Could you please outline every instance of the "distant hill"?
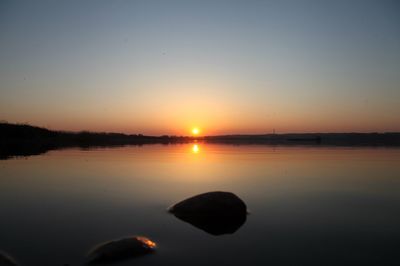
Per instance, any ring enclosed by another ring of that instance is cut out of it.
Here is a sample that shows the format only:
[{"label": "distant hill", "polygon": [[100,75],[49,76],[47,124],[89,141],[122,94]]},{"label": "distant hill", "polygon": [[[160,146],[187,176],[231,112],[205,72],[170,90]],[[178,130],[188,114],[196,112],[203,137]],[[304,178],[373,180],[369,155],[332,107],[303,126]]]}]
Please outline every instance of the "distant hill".
[{"label": "distant hill", "polygon": [[53,131],[48,129],[24,124],[20,124],[0,123],[0,158],[7,158],[11,156],[24,156],[43,153],[49,150],[71,147],[79,147],[83,148],[111,146],[133,145],[156,144],[166,144],[183,142],[187,142],[192,139],[188,137],[166,136],[147,136],[140,134],[136,134],[129,135],[121,133],[89,132],[84,131],[80,132]]},{"label": "distant hill", "polygon": [[40,127],[23,124],[0,123],[0,158],[7,158],[11,156],[24,156],[43,153],[49,150],[71,147],[79,147],[83,148],[107,146],[137,145],[152,144],[162,144],[185,143],[194,141],[194,140],[203,142],[240,145],[251,144],[274,145],[299,145],[352,146],[396,146],[400,147],[400,133],[308,133],[286,134],[239,135],[224,135],[199,137],[179,136],[147,136],[140,134],[132,134],[96,132],[77,132],[55,131]]},{"label": "distant hill", "polygon": [[71,142],[80,144],[103,143],[117,144],[119,143],[123,144],[133,142],[131,143],[163,142],[167,142],[171,139],[177,140],[178,139],[183,140],[185,137],[155,136],[147,136],[140,134],[131,134],[131,135],[120,133],[94,132],[83,131],[79,132],[55,131],[40,127],[23,124],[0,123],[0,142],[25,141],[64,142]]},{"label": "distant hill", "polygon": [[298,145],[300,144],[305,145],[309,144],[318,145],[331,145],[354,146],[400,146],[400,133],[394,132],[396,133],[298,133],[276,134],[250,135],[225,135],[204,137],[204,140],[208,142],[225,143],[242,143],[267,144]]}]

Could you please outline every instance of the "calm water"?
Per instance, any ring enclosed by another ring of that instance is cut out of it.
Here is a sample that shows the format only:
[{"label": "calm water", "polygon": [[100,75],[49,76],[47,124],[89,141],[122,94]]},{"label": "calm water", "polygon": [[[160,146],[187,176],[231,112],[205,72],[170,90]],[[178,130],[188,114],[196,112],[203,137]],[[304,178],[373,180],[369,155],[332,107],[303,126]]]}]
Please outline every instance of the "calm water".
[{"label": "calm water", "polygon": [[[14,257],[23,265],[84,265],[86,252],[97,243],[129,235],[144,235],[158,243],[156,253],[114,265],[381,265],[400,265],[400,149],[370,148],[278,147],[264,146],[239,146],[200,144],[164,145],[86,150],[75,149],[55,151],[42,155],[0,161],[0,248]],[[214,190],[232,191],[243,199],[251,212],[244,225],[233,234],[215,236],[182,221],[165,211],[168,206],[193,195]]]}]

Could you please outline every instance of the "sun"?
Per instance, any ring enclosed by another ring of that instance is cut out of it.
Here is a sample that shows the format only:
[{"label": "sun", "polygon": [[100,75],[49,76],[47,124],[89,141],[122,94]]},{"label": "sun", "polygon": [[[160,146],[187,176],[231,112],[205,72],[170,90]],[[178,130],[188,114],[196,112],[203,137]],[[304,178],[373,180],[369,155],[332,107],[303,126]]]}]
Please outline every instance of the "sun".
[{"label": "sun", "polygon": [[192,134],[194,135],[198,135],[200,132],[199,128],[195,127],[192,129]]}]

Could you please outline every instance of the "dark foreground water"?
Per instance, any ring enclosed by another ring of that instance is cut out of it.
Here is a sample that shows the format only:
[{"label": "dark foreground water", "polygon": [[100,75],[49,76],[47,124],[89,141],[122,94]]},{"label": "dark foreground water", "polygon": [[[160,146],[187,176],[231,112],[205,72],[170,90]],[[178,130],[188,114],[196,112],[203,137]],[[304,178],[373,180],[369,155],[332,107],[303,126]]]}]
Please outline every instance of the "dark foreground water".
[{"label": "dark foreground water", "polygon": [[[11,255],[22,265],[84,265],[86,252],[97,243],[129,235],[144,235],[155,241],[159,247],[155,253],[114,265],[380,265],[400,265],[400,149],[370,148],[281,147],[261,146],[241,146],[194,144],[164,146],[160,145],[88,150],[69,150],[53,151],[43,155],[0,161],[0,249]],[[250,211],[246,221],[235,233],[216,236],[208,233],[167,213],[165,208],[192,195],[215,190],[232,191],[245,201]]]}]

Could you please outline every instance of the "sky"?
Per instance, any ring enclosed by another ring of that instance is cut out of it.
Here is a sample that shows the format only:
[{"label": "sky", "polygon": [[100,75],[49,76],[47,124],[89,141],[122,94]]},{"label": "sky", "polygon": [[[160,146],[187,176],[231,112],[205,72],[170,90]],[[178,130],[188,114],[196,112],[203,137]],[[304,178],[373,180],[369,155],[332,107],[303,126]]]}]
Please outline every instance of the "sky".
[{"label": "sky", "polygon": [[193,127],[199,127],[202,135],[243,133],[300,132],[377,132],[400,131],[400,3],[394,0],[305,1],[301,0],[241,1],[206,0],[198,1],[147,0],[142,1],[15,1],[1,0],[0,5],[0,120],[16,123],[27,123],[59,130],[81,130],[152,134],[157,135],[168,134],[187,135]]}]

